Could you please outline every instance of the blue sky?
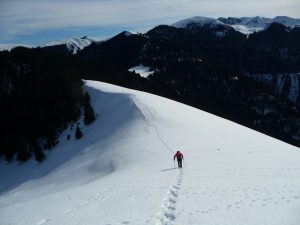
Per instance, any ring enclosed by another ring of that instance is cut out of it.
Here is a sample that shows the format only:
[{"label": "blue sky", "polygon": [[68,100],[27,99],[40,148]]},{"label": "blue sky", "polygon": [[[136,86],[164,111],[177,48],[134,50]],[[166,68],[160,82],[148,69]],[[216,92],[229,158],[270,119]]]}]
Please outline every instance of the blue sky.
[{"label": "blue sky", "polygon": [[106,38],[125,30],[144,32],[153,27],[160,24],[171,24],[182,19],[194,16],[204,16],[216,18],[221,16],[225,17],[232,16],[238,17],[245,16],[262,16],[272,18],[279,15],[283,15],[296,18],[300,18],[300,0],[182,0],[0,0],[0,44],[5,44],[20,43],[30,45],[34,45],[43,44],[51,40],[66,39],[73,37],[81,37],[87,35],[101,39]]}]

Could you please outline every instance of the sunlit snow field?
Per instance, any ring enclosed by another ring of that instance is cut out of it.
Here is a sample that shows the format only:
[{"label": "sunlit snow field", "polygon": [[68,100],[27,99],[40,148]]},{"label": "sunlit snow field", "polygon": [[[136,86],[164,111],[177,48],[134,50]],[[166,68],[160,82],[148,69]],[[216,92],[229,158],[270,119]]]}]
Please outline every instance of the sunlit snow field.
[{"label": "sunlit snow field", "polygon": [[[231,122],[191,107],[157,96],[95,81],[86,81],[85,87],[92,97],[92,103],[98,119],[88,127],[81,125],[84,136],[78,141],[74,139],[74,131],[69,128],[61,135],[59,144],[52,150],[48,152],[46,161],[41,164],[31,161],[23,164],[16,162],[8,164],[1,160],[0,171],[0,225],[7,225],[120,225],[125,224],[140,225],[144,224],[211,225],[300,225],[300,149]],[[173,167],[173,151],[181,150],[185,157],[184,166],[181,170]],[[68,133],[72,136],[71,140],[67,140]]]}]

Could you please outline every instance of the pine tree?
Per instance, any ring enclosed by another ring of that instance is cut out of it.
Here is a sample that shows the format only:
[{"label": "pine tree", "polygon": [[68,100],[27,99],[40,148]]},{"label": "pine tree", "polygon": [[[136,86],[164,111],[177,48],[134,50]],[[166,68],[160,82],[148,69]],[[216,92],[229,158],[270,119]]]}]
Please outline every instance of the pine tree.
[{"label": "pine tree", "polygon": [[39,145],[36,150],[35,148],[34,150],[35,160],[39,162],[40,162],[44,161],[45,157],[45,156],[44,152],[43,152],[41,147]]},{"label": "pine tree", "polygon": [[39,144],[38,144],[36,140],[32,140],[30,144],[31,150],[34,154],[35,158],[36,161],[40,162],[44,161],[45,157],[45,155],[42,149]]},{"label": "pine tree", "polygon": [[75,138],[78,139],[80,139],[82,137],[82,133],[78,125],[76,128]]},{"label": "pine tree", "polygon": [[95,114],[93,108],[89,105],[85,105],[84,108],[84,123],[87,125],[92,123],[95,119]]}]

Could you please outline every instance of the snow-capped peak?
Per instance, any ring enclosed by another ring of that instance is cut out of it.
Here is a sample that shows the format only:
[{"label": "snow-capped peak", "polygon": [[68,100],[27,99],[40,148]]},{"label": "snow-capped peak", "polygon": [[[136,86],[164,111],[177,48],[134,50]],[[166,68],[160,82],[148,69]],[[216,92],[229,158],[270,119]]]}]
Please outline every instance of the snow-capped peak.
[{"label": "snow-capped peak", "polygon": [[225,24],[216,19],[207,17],[196,16],[194,17],[189,18],[182,20],[181,20],[171,25],[177,28],[184,28],[188,25],[191,24],[195,24],[199,26],[205,26],[207,25],[212,26],[223,25]]},{"label": "snow-capped peak", "polygon": [[138,34],[137,33],[130,31],[125,31],[121,32],[126,36],[130,36]]},{"label": "snow-capped peak", "polygon": [[60,45],[66,45],[69,51],[73,53],[71,54],[75,54],[80,50],[81,50],[89,45],[94,42],[101,41],[98,39],[86,36],[85,36],[81,38],[73,38],[65,40],[57,40],[51,41],[46,44],[41,46],[42,47],[46,47]]}]

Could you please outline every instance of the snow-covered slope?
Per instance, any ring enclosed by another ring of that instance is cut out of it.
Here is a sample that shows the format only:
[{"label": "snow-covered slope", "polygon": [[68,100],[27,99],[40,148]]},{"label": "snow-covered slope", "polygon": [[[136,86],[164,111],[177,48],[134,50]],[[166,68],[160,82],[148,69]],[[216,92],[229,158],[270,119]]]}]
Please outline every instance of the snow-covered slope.
[{"label": "snow-covered slope", "polygon": [[72,38],[68,40],[55,40],[48,43],[40,47],[46,47],[60,45],[66,45],[68,50],[73,54],[75,54],[80,50],[88,46],[92,43],[100,40],[93,38],[85,36],[81,38]]},{"label": "snow-covered slope", "polygon": [[256,17],[245,17],[239,18],[239,22],[231,24],[232,27],[236,30],[240,32],[245,34],[249,34],[255,32],[257,32],[264,29],[270,24],[273,22],[272,19],[267,18],[263,17],[258,17],[258,16]]},{"label": "snow-covered slope", "polygon": [[142,77],[146,78],[150,75],[154,73],[154,71],[152,71],[151,72],[150,67],[147,67],[141,64],[140,65],[133,67],[129,69],[128,70],[128,71],[137,73],[138,74]]},{"label": "snow-covered slope", "polygon": [[[82,129],[85,136],[78,141],[65,139],[68,133],[74,135],[74,130],[67,130],[62,135],[59,145],[49,153],[46,161],[41,164],[31,162],[23,164],[14,163],[0,165],[0,216],[1,224],[20,225],[58,225],[86,225],[163,224],[248,225],[266,224],[271,225],[299,225],[300,219],[300,152],[297,148],[239,125],[188,106],[160,97],[99,82],[87,81],[85,86],[92,98],[92,103],[97,114],[97,120],[89,126]],[[185,156],[184,169],[174,169],[172,153],[180,149]]]}]

